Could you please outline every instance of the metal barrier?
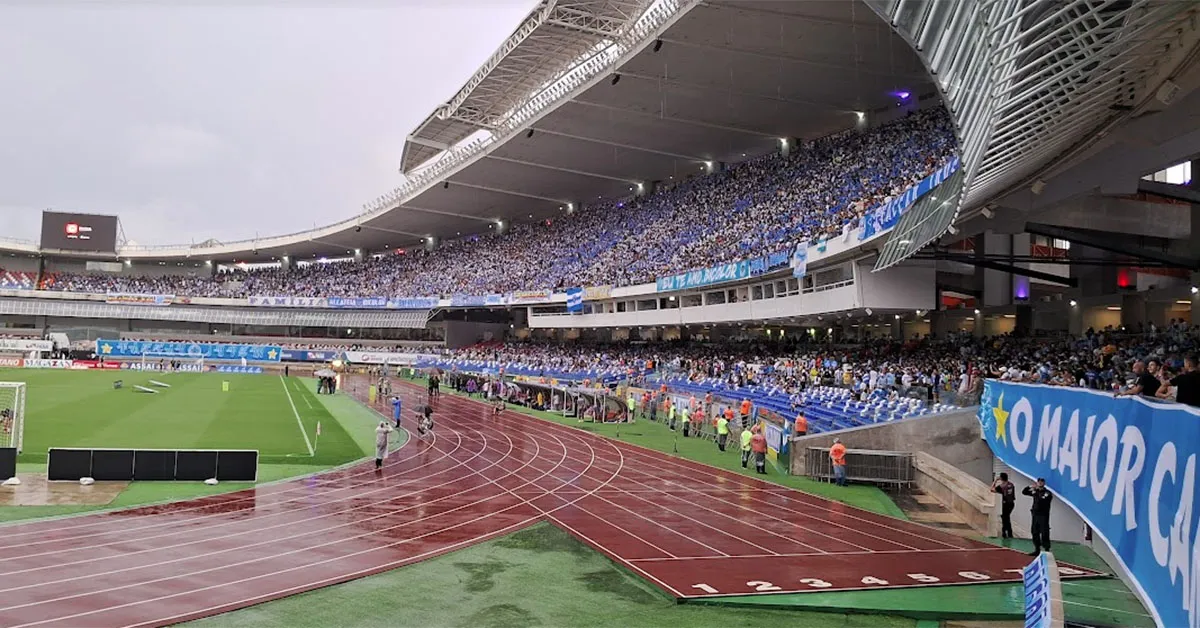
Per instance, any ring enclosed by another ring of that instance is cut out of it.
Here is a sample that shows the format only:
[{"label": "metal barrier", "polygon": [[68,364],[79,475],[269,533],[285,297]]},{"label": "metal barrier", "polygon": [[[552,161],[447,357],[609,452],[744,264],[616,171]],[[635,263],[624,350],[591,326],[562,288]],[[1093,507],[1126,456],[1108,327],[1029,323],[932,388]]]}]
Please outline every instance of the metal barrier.
[{"label": "metal barrier", "polygon": [[[911,487],[915,483],[912,453],[906,452],[848,449],[846,453],[847,473],[847,480],[852,482],[867,483],[902,489]],[[831,460],[827,448],[808,447],[805,453],[805,475],[810,478],[831,481],[834,476]]]}]

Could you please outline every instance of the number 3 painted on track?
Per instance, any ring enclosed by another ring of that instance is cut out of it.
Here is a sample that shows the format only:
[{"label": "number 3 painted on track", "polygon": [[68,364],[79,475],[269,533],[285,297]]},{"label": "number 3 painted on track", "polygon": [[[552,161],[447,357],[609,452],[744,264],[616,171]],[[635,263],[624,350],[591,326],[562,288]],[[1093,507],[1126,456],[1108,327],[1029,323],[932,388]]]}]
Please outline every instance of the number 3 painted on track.
[{"label": "number 3 painted on track", "polygon": [[829,588],[833,586],[832,584],[822,580],[814,578],[802,578],[799,582],[807,585],[813,588]]}]

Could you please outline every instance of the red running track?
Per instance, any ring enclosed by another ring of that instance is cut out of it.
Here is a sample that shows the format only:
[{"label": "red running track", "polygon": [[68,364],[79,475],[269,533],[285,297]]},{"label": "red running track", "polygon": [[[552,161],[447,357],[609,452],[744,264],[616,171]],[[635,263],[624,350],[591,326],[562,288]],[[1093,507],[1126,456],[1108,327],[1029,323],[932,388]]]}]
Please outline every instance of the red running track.
[{"label": "red running track", "polygon": [[[782,487],[513,412],[493,417],[489,405],[446,395],[437,402],[435,434],[413,438],[387,460],[380,473],[369,462],[299,480],[171,504],[4,527],[0,539],[0,626],[117,626],[164,625],[212,615],[388,570],[507,534],[540,521],[551,521],[678,598],[762,593],[819,591],[1020,580],[1019,569],[1030,561],[1023,554],[867,512]],[[408,409],[416,406],[417,388],[401,385]],[[1065,565],[1064,576],[1095,574]]]}]

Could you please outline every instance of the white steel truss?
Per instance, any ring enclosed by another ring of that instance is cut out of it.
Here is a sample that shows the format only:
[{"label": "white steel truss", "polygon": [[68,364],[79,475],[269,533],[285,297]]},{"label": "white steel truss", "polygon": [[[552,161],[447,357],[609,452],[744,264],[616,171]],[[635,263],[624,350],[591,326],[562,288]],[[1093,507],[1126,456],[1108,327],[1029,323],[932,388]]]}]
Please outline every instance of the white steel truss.
[{"label": "white steel truss", "polygon": [[[938,2],[926,0],[867,0],[868,4],[906,38],[932,72],[956,123],[965,175],[960,200],[954,212],[938,212],[937,227],[919,230],[930,239],[905,244],[910,254],[941,235],[964,210],[974,210],[1009,191],[1031,182],[1032,177],[1088,148],[1110,128],[1138,113],[1173,73],[1195,60],[1198,3],[1167,0],[984,0],[965,2]],[[913,232],[916,223],[935,216],[909,211],[895,230]],[[878,270],[907,256],[888,255],[886,248]]]},{"label": "white steel truss", "polygon": [[575,63],[599,45],[621,38],[645,11],[651,0],[543,0],[517,29],[450,100],[441,106],[415,130],[406,144],[402,160],[402,171],[408,173],[443,151],[480,130],[492,130],[502,125],[505,117],[538,92],[567,73]]}]

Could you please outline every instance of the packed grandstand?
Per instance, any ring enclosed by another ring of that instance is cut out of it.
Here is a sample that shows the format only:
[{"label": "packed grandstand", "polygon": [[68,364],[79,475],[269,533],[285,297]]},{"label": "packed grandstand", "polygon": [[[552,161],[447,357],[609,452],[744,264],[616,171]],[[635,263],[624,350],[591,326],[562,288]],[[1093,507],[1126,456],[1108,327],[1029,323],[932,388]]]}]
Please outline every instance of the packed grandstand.
[{"label": "packed grandstand", "polygon": [[[807,143],[786,157],[776,152],[732,166],[723,172],[692,177],[646,196],[597,203],[551,221],[516,223],[504,234],[486,233],[445,241],[433,252],[418,249],[383,254],[367,260],[248,270],[234,268],[209,276],[168,275],[138,276],[49,272],[37,281],[42,290],[97,293],[120,292],[210,297],[245,297],[259,295],[290,295],[308,297],[387,295],[422,296],[498,293],[595,285],[625,286],[653,282],[655,278],[780,251],[790,252],[800,243],[832,237],[861,222],[866,211],[884,204],[944,165],[956,152],[954,131],[944,107],[914,111],[900,120],[861,132],[852,130]],[[5,281],[27,285],[28,276],[9,276]]]}]

